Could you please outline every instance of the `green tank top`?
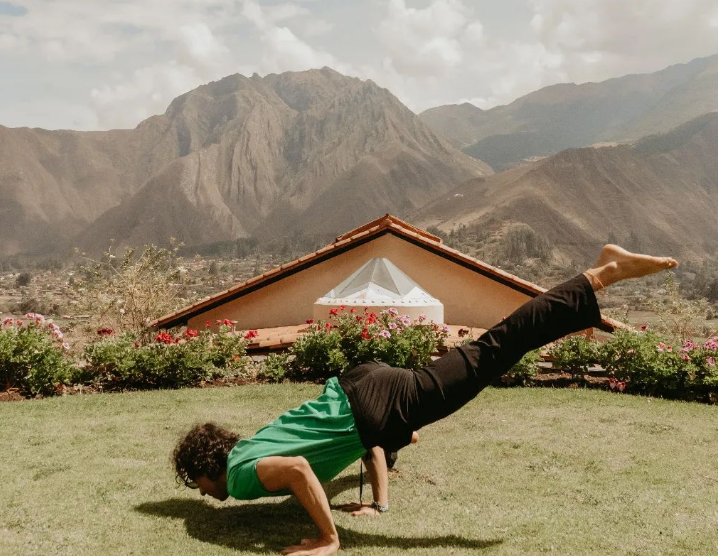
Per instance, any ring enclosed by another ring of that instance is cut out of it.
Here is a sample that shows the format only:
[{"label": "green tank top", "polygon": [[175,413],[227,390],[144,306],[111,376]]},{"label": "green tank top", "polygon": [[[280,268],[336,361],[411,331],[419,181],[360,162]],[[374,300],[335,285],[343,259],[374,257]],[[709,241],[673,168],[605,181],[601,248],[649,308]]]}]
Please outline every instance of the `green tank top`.
[{"label": "green tank top", "polygon": [[249,500],[262,497],[288,495],[289,491],[268,492],[264,489],[257,475],[256,466],[260,459],[270,456],[303,456],[309,463],[320,482],[328,482],[367,451],[359,437],[349,402],[346,395],[340,387],[336,378],[331,378],[326,384],[322,393],[316,400],[307,401],[299,407],[288,411],[261,429],[251,438],[239,441],[227,457],[227,485],[229,494],[236,499]]}]

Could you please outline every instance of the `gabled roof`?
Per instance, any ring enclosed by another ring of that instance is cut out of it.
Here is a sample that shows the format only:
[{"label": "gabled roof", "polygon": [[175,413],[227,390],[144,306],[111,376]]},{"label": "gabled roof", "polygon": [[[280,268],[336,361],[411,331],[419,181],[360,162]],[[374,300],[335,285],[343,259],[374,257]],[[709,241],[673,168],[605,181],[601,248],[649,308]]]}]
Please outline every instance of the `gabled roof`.
[{"label": "gabled roof", "polygon": [[[532,297],[544,292],[546,289],[443,245],[441,238],[419,229],[389,214],[379,218],[337,237],[335,241],[314,252],[282,265],[221,292],[153,321],[149,326],[157,328],[169,328],[185,324],[190,318],[247,294],[340,254],[386,234],[391,234],[496,281],[510,288]],[[603,319],[601,329],[610,331],[623,325],[610,319]]]}]

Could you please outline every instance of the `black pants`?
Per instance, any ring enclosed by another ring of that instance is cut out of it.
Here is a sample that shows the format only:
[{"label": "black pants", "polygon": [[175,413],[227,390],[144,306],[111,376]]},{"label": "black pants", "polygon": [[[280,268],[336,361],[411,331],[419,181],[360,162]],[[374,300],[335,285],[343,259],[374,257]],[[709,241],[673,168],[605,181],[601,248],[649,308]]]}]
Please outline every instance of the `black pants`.
[{"label": "black pants", "polygon": [[380,446],[392,452],[410,443],[412,432],[449,415],[463,406],[495,379],[505,373],[528,352],[567,335],[599,324],[601,316],[593,290],[587,278],[582,274],[530,300],[475,341],[450,351],[445,355],[417,371],[390,367],[380,363],[364,363],[346,372],[340,379],[340,385],[349,398],[362,442],[368,448]]}]

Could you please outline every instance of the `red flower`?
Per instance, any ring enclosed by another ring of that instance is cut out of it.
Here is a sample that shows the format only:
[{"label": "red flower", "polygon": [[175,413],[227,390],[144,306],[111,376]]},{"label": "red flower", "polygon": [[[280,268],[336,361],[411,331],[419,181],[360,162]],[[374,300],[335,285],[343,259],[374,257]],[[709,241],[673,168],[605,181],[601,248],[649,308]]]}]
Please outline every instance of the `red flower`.
[{"label": "red flower", "polygon": [[356,308],[352,307],[350,310],[350,313],[354,313],[356,312]]},{"label": "red flower", "polygon": [[187,329],[185,332],[185,337],[188,338],[193,338],[198,336],[199,335],[198,331],[191,329]]},{"label": "red flower", "polygon": [[330,323],[325,323],[325,328],[328,329],[332,328],[332,324]]},{"label": "red flower", "polygon": [[469,330],[468,329],[460,328],[458,332],[458,336],[461,338],[462,338],[468,334],[469,334]]},{"label": "red flower", "polygon": [[205,325],[207,328],[211,327],[211,323],[208,319],[205,323]]},{"label": "red flower", "polygon": [[223,324],[226,325],[232,325],[232,321],[229,321],[231,320],[225,318],[224,320],[223,318]]},{"label": "red flower", "polygon": [[640,327],[641,332],[642,331],[646,331],[648,327],[648,326],[649,325],[645,324]]},{"label": "red flower", "polygon": [[314,319],[308,319],[304,322],[306,322],[306,324],[312,324],[314,323]]},{"label": "red flower", "polygon": [[329,315],[332,316],[336,316],[338,313],[338,309],[334,308],[332,308],[331,310],[330,308]]},{"label": "red flower", "polygon": [[259,335],[258,334],[257,330],[248,330],[244,336],[244,339],[250,339],[255,338]]},{"label": "red flower", "polygon": [[377,322],[377,317],[376,313],[372,312],[371,312],[366,319],[366,323],[369,324],[373,324]]},{"label": "red flower", "polygon": [[112,335],[116,332],[111,328],[102,328],[97,330],[97,334],[100,336],[107,336]]},{"label": "red flower", "polygon": [[371,334],[369,334],[368,329],[368,327],[364,327],[364,328],[361,335],[362,339],[369,339],[371,338]]},{"label": "red flower", "polygon": [[340,311],[344,311],[346,308],[346,306],[345,305],[341,305],[339,308]]},{"label": "red flower", "polygon": [[159,343],[169,344],[176,343],[172,335],[168,333],[164,332],[162,332],[157,335],[154,340]]}]

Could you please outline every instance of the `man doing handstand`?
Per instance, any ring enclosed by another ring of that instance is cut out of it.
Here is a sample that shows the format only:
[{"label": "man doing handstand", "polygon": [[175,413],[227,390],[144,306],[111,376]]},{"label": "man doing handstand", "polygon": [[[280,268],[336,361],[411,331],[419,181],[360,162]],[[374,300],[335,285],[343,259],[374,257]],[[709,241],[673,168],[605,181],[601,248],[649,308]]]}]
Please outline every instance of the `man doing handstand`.
[{"label": "man doing handstand", "polygon": [[319,529],[319,538],[303,540],[300,545],[287,547],[283,552],[297,556],[328,556],[336,553],[340,545],[327,497],[320,483],[330,480],[368,451],[372,455],[367,461],[374,499],[371,505],[348,505],[355,515],[382,513],[388,509],[388,481],[384,450],[395,451],[416,440],[416,430],[456,412],[496,378],[509,370],[525,353],[572,333],[598,325],[601,317],[594,292],[621,280],[639,277],[676,267],[678,263],[672,258],[633,254],[615,245],[606,245],[593,267],[572,279],[532,299],[474,341],[456,348],[417,371],[391,367],[380,363],[364,363],[327,382],[320,397],[287,412],[246,440],[211,423],[194,427],[177,446],[173,455],[177,477],[188,486],[222,501],[230,496],[245,500],[293,493]]}]

